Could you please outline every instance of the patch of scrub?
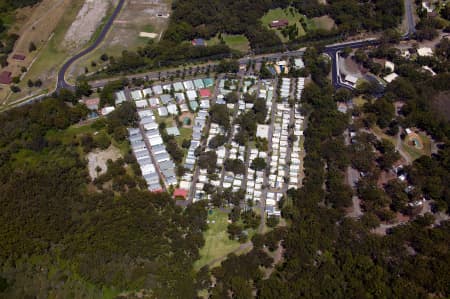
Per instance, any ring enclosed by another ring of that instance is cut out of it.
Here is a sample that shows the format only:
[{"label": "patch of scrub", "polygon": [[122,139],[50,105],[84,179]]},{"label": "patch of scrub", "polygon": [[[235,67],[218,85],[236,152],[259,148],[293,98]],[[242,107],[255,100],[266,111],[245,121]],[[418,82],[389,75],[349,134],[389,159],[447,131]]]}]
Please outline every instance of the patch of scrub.
[{"label": "patch of scrub", "polygon": [[317,29],[330,30],[331,30],[336,27],[336,25],[334,21],[330,16],[326,15],[325,16],[317,17],[313,18],[312,21]]}]

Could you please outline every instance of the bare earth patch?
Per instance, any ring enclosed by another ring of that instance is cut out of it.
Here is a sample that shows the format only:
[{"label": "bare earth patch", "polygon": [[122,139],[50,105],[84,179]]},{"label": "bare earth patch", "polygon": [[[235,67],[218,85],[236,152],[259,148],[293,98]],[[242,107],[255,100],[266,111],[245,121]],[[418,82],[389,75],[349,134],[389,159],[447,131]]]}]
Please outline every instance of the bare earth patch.
[{"label": "bare earth patch", "polygon": [[68,48],[75,48],[88,42],[100,24],[102,20],[106,15],[108,9],[113,1],[111,0],[86,0],[82,8],[79,12],[76,19],[72,24],[65,36],[64,42],[64,46]]},{"label": "bare earth patch", "polygon": [[[119,56],[124,50],[133,51],[145,46],[151,39],[147,37],[141,37],[139,32],[155,33],[156,37],[153,39],[156,43],[160,39],[167,25],[170,12],[170,1],[164,0],[135,0],[131,1],[126,1],[120,13],[115,20],[104,41],[99,45],[97,49],[90,54],[80,59],[72,65],[67,74],[69,79],[74,78],[84,73],[87,66],[89,73],[96,71],[104,66],[99,58],[104,53],[114,56]],[[96,61],[97,67],[91,65],[91,61]]]},{"label": "bare earth patch", "polygon": [[[107,171],[107,162],[110,158],[113,162],[114,161],[121,157],[120,150],[115,147],[112,144],[107,150],[101,151],[97,149],[87,155],[88,163],[89,174],[92,179],[96,178]],[[97,167],[101,168],[100,172],[97,172]]]}]

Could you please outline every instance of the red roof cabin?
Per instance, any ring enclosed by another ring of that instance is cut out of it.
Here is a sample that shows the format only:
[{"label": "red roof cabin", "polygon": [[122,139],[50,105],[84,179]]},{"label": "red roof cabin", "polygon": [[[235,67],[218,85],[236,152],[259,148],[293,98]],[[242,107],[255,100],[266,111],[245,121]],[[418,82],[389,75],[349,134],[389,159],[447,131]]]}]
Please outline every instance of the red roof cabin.
[{"label": "red roof cabin", "polygon": [[281,19],[279,20],[275,20],[270,23],[270,27],[273,28],[281,28],[286,26],[289,25],[289,21],[285,19]]},{"label": "red roof cabin", "polygon": [[84,104],[86,105],[89,110],[98,110],[99,108],[100,99],[98,98],[94,98],[90,99],[87,99],[83,100]]},{"label": "red roof cabin", "polygon": [[209,89],[203,88],[205,89],[200,89],[199,92],[201,98],[207,98],[211,97],[211,91]]},{"label": "red roof cabin", "polygon": [[12,58],[15,60],[22,61],[24,61],[26,58],[26,56],[22,54],[14,54]]},{"label": "red roof cabin", "polygon": [[11,77],[12,73],[8,71],[4,71],[0,73],[0,84],[10,84],[12,83],[12,79]]},{"label": "red roof cabin", "polygon": [[188,191],[187,190],[178,188],[179,189],[175,189],[173,195],[175,199],[178,198],[186,199],[188,195]]}]

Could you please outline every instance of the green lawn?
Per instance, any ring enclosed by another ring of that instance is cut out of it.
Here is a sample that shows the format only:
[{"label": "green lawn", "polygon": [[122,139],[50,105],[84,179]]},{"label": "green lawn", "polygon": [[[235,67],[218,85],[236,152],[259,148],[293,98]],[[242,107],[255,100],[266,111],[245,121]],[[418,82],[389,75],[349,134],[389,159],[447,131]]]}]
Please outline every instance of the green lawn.
[{"label": "green lawn", "polygon": [[411,145],[411,141],[409,137],[406,137],[404,142],[402,142],[402,145],[405,151],[411,156],[413,160],[417,159],[424,155],[430,156],[431,154],[431,141],[429,137],[424,134],[420,133],[417,135],[419,135],[423,144],[423,148],[419,149],[417,148],[413,145]]},{"label": "green lawn", "polygon": [[[296,24],[298,29],[299,29],[298,36],[302,36],[306,34],[305,30],[301,24],[300,21],[301,18],[307,18],[301,15],[294,7],[289,7],[285,9],[280,8],[274,9],[269,10],[261,19],[262,24],[268,28],[270,28],[269,25],[272,21],[280,19],[285,19],[289,21],[289,25]],[[280,30],[274,29],[270,30],[274,30],[283,42],[287,42],[288,38],[284,37]],[[308,20],[306,22],[308,25]]]},{"label": "green lawn", "polygon": [[223,34],[222,36],[226,44],[232,49],[234,49],[245,53],[249,50],[250,46],[249,42],[246,36],[242,35],[231,35]]},{"label": "green lawn", "polygon": [[[50,140],[60,140],[63,144],[67,145],[71,145],[73,140],[74,140],[78,137],[83,134],[89,134],[87,133],[93,134],[98,131],[98,132],[102,132],[106,133],[106,127],[99,130],[94,129],[90,123],[83,125],[74,125],[64,130],[54,130],[48,131],[46,137]],[[127,154],[130,150],[130,146],[126,138],[123,142],[118,142],[110,136],[111,143],[117,148],[119,149],[122,155]],[[84,154],[81,147],[78,148],[80,154]]]},{"label": "green lawn", "polygon": [[[235,35],[227,34],[223,33],[221,36],[226,45],[232,49],[245,53],[247,53],[250,48],[250,44],[246,36],[244,35]],[[218,45],[220,42],[218,35],[215,36],[207,40],[206,41],[207,46],[211,46]]]},{"label": "green lawn", "polygon": [[423,154],[422,150],[420,150],[416,148],[413,146],[408,145],[406,142],[402,142],[402,146],[405,152],[410,156],[412,160],[415,160],[421,157]]},{"label": "green lawn", "polygon": [[[424,148],[422,149],[418,149],[413,146],[408,144],[407,140],[401,142],[402,147],[405,152],[409,155],[412,160],[416,160],[417,159],[423,155],[431,155],[431,142],[428,137],[422,134],[420,134],[420,138],[421,137],[424,144]],[[390,136],[384,133],[378,126],[373,126],[372,129],[373,133],[378,136],[391,142],[394,146],[396,145],[396,141],[395,137]]]},{"label": "green lawn", "polygon": [[[214,260],[222,257],[239,248],[240,244],[238,241],[229,240],[227,231],[228,221],[228,214],[219,210],[215,209],[211,215],[208,215],[209,225],[208,230],[204,233],[205,243],[204,247],[200,251],[200,259],[195,262],[194,267],[197,270]],[[215,223],[211,222],[215,221]]]},{"label": "green lawn", "polygon": [[71,142],[77,135],[89,133],[94,133],[95,131],[92,127],[91,125],[74,125],[64,130],[52,130],[48,131],[46,137],[50,139],[56,139],[60,140],[65,144],[70,144]]},{"label": "green lawn", "polygon": [[181,147],[182,145],[183,140],[190,140],[192,136],[192,132],[193,132],[192,128],[187,128],[181,127],[183,128],[179,128],[180,134],[180,136],[178,136],[175,138],[179,146]]}]

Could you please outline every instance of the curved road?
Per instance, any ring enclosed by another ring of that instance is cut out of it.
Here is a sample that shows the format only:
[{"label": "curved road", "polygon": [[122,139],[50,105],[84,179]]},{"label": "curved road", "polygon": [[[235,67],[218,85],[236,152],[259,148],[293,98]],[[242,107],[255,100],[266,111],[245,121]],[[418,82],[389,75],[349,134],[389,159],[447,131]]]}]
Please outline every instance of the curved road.
[{"label": "curved road", "polygon": [[75,61],[93,51],[103,41],[112,25],[115,19],[118,15],[123,7],[125,0],[119,0],[119,2],[113,13],[103,28],[96,40],[88,47],[66,61],[59,71],[58,73],[57,84],[56,90],[58,91],[63,88],[73,90],[75,87],[67,82],[65,79],[65,75],[69,68]]}]

